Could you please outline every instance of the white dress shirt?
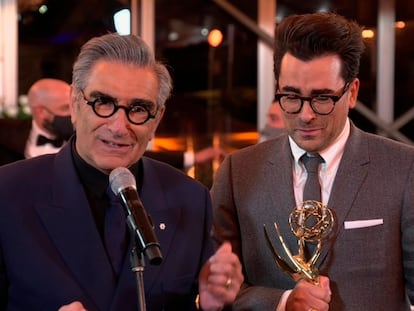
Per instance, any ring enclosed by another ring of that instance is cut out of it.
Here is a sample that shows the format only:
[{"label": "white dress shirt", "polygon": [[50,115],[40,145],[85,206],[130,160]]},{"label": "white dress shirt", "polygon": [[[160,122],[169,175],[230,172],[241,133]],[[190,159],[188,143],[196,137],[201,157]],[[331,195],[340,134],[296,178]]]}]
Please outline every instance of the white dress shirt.
[{"label": "white dress shirt", "polygon": [[42,135],[48,138],[53,139],[55,138],[48,133],[41,129],[39,127],[32,119],[32,127],[28,139],[26,143],[25,152],[25,158],[30,158],[45,154],[49,154],[56,153],[61,149],[61,147],[57,148],[53,146],[50,142],[40,146],[37,145],[37,141],[38,135]]}]

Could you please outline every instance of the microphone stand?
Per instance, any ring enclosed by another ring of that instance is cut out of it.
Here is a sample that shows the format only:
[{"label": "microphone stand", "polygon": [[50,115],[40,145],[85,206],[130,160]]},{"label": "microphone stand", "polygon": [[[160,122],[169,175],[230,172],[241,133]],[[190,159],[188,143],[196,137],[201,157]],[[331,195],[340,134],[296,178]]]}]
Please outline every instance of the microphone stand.
[{"label": "microphone stand", "polygon": [[133,239],[133,244],[130,256],[131,271],[136,274],[137,289],[138,295],[137,294],[138,302],[138,311],[146,311],[145,293],[143,275],[144,270],[145,266],[145,260],[143,254],[143,250],[138,241],[136,235],[136,231],[137,227],[134,219],[132,215],[128,215],[126,219],[129,229],[131,238]]},{"label": "microphone stand", "polygon": [[[143,275],[145,264],[145,263],[144,259],[142,255],[142,251],[138,252],[137,253],[137,248],[135,244],[132,248],[130,256],[131,266],[131,268],[132,272],[136,273],[137,286],[138,294],[138,310],[141,311],[146,311],[145,295]],[[134,240],[136,241],[135,238],[134,236]]]},{"label": "microphone stand", "polygon": [[137,226],[134,219],[133,215],[128,215],[126,219],[129,228],[130,234],[134,244],[133,245],[130,256],[131,270],[136,274],[138,297],[138,311],[146,311],[145,293],[143,275],[145,264],[144,251],[150,262],[150,264],[154,264],[157,265],[161,263],[162,259],[159,249],[157,244],[148,244],[146,247],[142,245],[142,241],[140,240],[140,236],[137,232]]}]

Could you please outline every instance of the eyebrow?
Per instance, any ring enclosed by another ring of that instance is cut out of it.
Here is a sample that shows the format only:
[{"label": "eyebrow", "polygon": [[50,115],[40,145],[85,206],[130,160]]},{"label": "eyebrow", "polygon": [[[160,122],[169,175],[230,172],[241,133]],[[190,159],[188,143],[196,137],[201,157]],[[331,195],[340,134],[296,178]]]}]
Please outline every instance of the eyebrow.
[{"label": "eyebrow", "polygon": [[149,100],[141,99],[135,99],[130,101],[129,106],[142,106],[150,110],[154,109],[156,106],[156,104]]},{"label": "eyebrow", "polygon": [[[335,92],[336,91],[329,89],[325,88],[323,89],[315,89],[311,91],[310,96],[325,94],[334,94]],[[285,86],[280,90],[283,92],[289,92],[297,94],[302,94],[300,90],[298,88],[290,86]]]},{"label": "eyebrow", "polygon": [[92,91],[89,96],[94,98],[103,97],[110,99],[116,100],[117,99],[109,95],[99,91]]},{"label": "eyebrow", "polygon": [[[149,100],[140,98],[135,98],[128,101],[128,106],[133,106],[137,105],[144,106],[147,108],[152,108],[156,107],[156,104]],[[100,97],[112,100],[117,104],[118,104],[119,100],[116,98],[105,93],[98,91],[92,91],[90,94],[90,96],[94,98],[98,98]]]}]

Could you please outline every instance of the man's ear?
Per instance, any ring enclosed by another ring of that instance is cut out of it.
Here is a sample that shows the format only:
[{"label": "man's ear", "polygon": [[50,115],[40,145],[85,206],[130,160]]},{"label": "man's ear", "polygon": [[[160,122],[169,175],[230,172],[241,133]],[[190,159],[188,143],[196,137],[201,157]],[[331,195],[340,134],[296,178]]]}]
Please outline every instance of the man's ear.
[{"label": "man's ear", "polygon": [[157,128],[159,124],[162,119],[166,108],[165,105],[163,105],[158,112],[156,118],[156,128]]},{"label": "man's ear", "polygon": [[151,140],[155,138],[155,133],[162,119],[166,108],[164,104],[157,113],[155,120],[155,124],[152,135],[150,139]]},{"label": "man's ear", "polygon": [[71,98],[69,105],[71,117],[71,121],[74,127],[75,127],[76,121],[76,111],[78,107],[77,102],[77,98],[74,92],[75,92],[73,87],[71,84],[70,95],[70,100]]},{"label": "man's ear", "polygon": [[166,107],[167,106],[163,105],[159,112],[159,115],[160,121],[163,117],[164,113],[166,109]]},{"label": "man's ear", "polygon": [[355,78],[353,82],[352,80],[350,87],[349,88],[350,95],[349,102],[349,108],[352,109],[356,107],[359,90],[360,82],[358,78]]}]

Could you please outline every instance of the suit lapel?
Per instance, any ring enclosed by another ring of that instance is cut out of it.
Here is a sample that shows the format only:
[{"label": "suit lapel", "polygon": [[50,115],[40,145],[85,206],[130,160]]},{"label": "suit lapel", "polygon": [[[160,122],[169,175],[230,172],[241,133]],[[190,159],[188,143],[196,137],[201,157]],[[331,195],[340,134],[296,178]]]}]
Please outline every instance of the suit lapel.
[{"label": "suit lapel", "polygon": [[263,212],[267,216],[269,221],[266,224],[267,230],[275,246],[283,257],[287,257],[281,247],[280,242],[276,238],[276,233],[273,224],[276,222],[280,229],[280,232],[284,232],[282,237],[289,248],[292,254],[297,254],[298,250],[298,243],[296,238],[290,228],[289,217],[296,204],[293,187],[292,160],[293,162],[287,135],[282,138],[280,144],[277,140],[273,142],[273,147],[266,150],[270,151],[267,157],[267,163],[263,173],[264,179],[262,183],[258,182],[257,184],[261,184],[268,188],[268,193],[271,204],[263,204],[268,209]]},{"label": "suit lapel", "polygon": [[271,200],[275,203],[273,205],[290,213],[295,206],[295,198],[293,190],[292,163],[292,158],[288,140],[288,136],[282,136],[284,140],[282,144],[273,144],[273,147],[268,155],[267,166],[264,171],[264,180],[269,182],[263,183],[269,185],[269,192],[271,196]]},{"label": "suit lapel", "polygon": [[55,158],[53,178],[52,201],[48,204],[37,205],[36,209],[57,249],[63,259],[83,290],[87,293],[95,305],[102,310],[107,309],[111,301],[115,283],[114,276],[100,237],[95,227],[93,216],[88,206],[87,199],[71,159],[70,143],[69,142]]},{"label": "suit lapel", "polygon": [[[335,215],[336,223],[333,234],[330,239],[326,241],[321,256],[320,261],[322,262],[324,258],[332,247],[335,242],[336,238],[344,228],[343,224],[353,205],[353,203],[367,175],[369,167],[369,151],[368,142],[364,143],[363,134],[361,131],[354,126],[351,126],[351,133],[346,145],[333,185],[328,203],[328,207],[334,211]],[[352,175],[352,180],[348,177]]]},{"label": "suit lapel", "polygon": [[[182,216],[182,210],[179,208],[168,209],[169,207],[168,200],[169,190],[162,187],[160,177],[162,178],[162,172],[160,171],[155,172],[151,163],[147,158],[142,158],[143,164],[144,176],[141,187],[138,184],[138,187],[143,204],[153,223],[155,234],[161,246],[161,253],[164,258],[168,256],[170,252],[174,252],[174,249],[171,249],[171,245],[174,238],[179,220]],[[158,278],[163,277],[160,275],[161,269],[157,266],[151,265],[147,265],[145,269],[144,281],[148,293],[150,291],[153,285]]]}]

